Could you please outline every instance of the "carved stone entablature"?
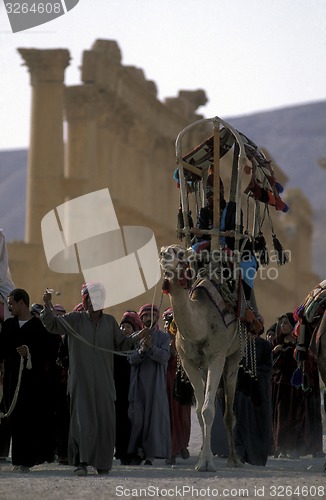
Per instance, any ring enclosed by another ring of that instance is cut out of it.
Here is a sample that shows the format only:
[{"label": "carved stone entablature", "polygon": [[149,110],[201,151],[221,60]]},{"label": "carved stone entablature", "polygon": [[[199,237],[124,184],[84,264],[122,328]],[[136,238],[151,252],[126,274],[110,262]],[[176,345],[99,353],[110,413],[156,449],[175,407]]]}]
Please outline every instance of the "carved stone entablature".
[{"label": "carved stone entablature", "polygon": [[98,94],[96,87],[92,86],[81,85],[77,86],[70,86],[65,88],[65,116],[68,121],[84,119],[89,119],[96,118],[97,114],[97,106],[96,106]]},{"label": "carved stone entablature", "polygon": [[64,49],[50,49],[49,50],[17,48],[25,62],[25,64],[28,68],[31,75],[31,86],[40,83],[63,83],[64,79],[64,73],[66,68],[69,64],[70,58],[70,54],[68,50]]},{"label": "carved stone entablature", "polygon": [[149,80],[147,81],[146,82],[146,88],[148,93],[155,97],[157,97],[157,87],[154,81]]},{"label": "carved stone entablature", "polygon": [[206,94],[204,90],[199,89],[194,91],[179,91],[178,97],[169,97],[165,99],[166,106],[179,114],[183,115],[189,119],[194,118],[198,119],[200,115],[196,115],[195,111],[201,106],[206,104],[208,100]]},{"label": "carved stone entablature", "polygon": [[[155,82],[146,80],[142,69],[135,67],[122,65],[120,50],[115,42],[102,40],[94,43],[92,50],[85,51],[83,55],[82,74],[83,82],[96,85],[100,93],[108,94],[108,103],[99,109],[100,116],[98,120],[99,126],[108,126],[112,129],[111,118],[114,110],[118,115],[123,108],[125,117],[130,121],[130,116],[142,117],[142,120],[147,122],[150,130],[155,130],[158,134],[175,139],[176,135],[188,122],[202,117],[194,113],[196,109],[207,102],[205,92],[201,90],[191,91],[182,91],[176,99],[180,107],[163,103],[157,99],[157,88]],[[107,106],[113,107],[113,110],[106,110]],[[130,108],[128,113],[125,107]]]},{"label": "carved stone entablature", "polygon": [[133,129],[135,120],[149,121],[152,125],[149,127],[152,131],[156,129],[156,124],[161,121],[156,119],[159,112],[158,108],[155,112],[155,103],[162,112],[164,108],[160,102],[155,99],[153,104],[152,99],[148,100],[148,94],[145,85],[142,92],[134,92],[134,86],[130,81],[126,73],[122,73],[120,79],[121,95],[109,89],[99,89],[97,106],[98,126],[101,128],[107,128],[116,134],[123,135],[127,138],[131,129]]},{"label": "carved stone entablature", "polygon": [[112,40],[101,39],[97,39],[93,44],[91,50],[107,58],[111,63],[116,64],[121,64],[122,57],[120,49],[116,41]]},{"label": "carved stone entablature", "polygon": [[145,84],[146,81],[144,72],[142,69],[135,66],[126,66],[124,67],[129,76],[135,80],[140,84]]},{"label": "carved stone entablature", "polygon": [[104,88],[110,84],[112,79],[114,80],[114,75],[118,72],[121,65],[121,52],[119,46],[115,41],[107,40],[98,40],[94,42],[91,50],[83,51],[82,72],[81,78],[84,83],[96,83],[99,87]]},{"label": "carved stone entablature", "polygon": [[81,70],[81,81],[87,84],[91,84],[96,82],[96,77],[97,61],[100,56],[92,51],[88,50],[84,50],[82,57],[82,64],[80,68]]},{"label": "carved stone entablature", "polygon": [[[167,176],[168,178],[172,179],[172,173],[176,166],[174,152],[175,154],[175,138],[170,138],[155,134],[156,135],[152,135],[152,144],[147,148],[149,156],[155,157],[156,164],[166,167],[168,172]],[[171,161],[168,161],[167,158],[171,158]]]},{"label": "carved stone entablature", "polygon": [[107,89],[116,90],[117,86],[118,78],[122,65],[112,61],[107,57],[100,53],[95,52],[91,50],[88,50],[83,52],[81,71],[81,81],[87,84],[96,84],[101,89]]},{"label": "carved stone entablature", "polygon": [[143,85],[147,92],[149,93],[155,97],[157,97],[157,87],[154,81],[152,81],[146,80],[144,72],[142,69],[134,66],[126,66],[124,68],[129,75],[140,85]]},{"label": "carved stone entablature", "polygon": [[117,97],[113,92],[107,91],[101,91],[98,93],[97,106],[97,123],[99,128],[105,128],[111,131],[115,134],[125,135],[127,130],[132,127],[136,116],[132,109],[122,100]]},{"label": "carved stone entablature", "polygon": [[[103,91],[115,94],[116,99],[119,99],[132,109],[134,114],[146,114],[146,118],[153,113],[153,107],[157,102],[157,88],[155,82],[146,80],[143,70],[133,66],[125,66],[121,65],[121,57],[120,50],[115,42],[102,40],[95,42],[91,51],[84,51],[83,55],[82,72],[82,79],[84,83],[95,84],[101,93]],[[151,119],[155,122],[157,117],[154,114]]]},{"label": "carved stone entablature", "polygon": [[[115,106],[109,106],[105,108],[101,108],[100,113],[98,113],[97,120],[97,124],[99,129],[106,129],[115,131],[115,130],[118,126],[118,119],[116,113]],[[120,118],[119,121],[120,123]]]},{"label": "carved stone entablature", "polygon": [[133,126],[129,129],[128,138],[128,142],[131,146],[137,150],[145,152],[149,145],[152,141],[153,133],[145,124],[145,123],[138,119],[134,122]]},{"label": "carved stone entablature", "polygon": [[205,105],[208,101],[205,91],[202,89],[198,89],[193,91],[187,90],[180,90],[179,92],[179,96],[180,98],[185,100],[192,104],[194,107],[194,111],[199,107]]}]

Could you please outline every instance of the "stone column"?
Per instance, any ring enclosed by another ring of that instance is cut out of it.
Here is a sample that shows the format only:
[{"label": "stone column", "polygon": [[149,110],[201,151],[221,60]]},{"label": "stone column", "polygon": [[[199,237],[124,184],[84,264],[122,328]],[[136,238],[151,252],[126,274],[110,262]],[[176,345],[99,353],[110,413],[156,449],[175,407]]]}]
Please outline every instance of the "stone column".
[{"label": "stone column", "polygon": [[96,103],[97,99],[97,89],[93,85],[85,86],[75,86],[67,87],[65,91],[65,114],[68,126],[67,131],[67,152],[65,170],[65,185],[67,186],[66,193],[71,198],[87,193],[99,188],[97,150],[97,123],[96,119],[97,109]]},{"label": "stone column", "polygon": [[98,157],[99,177],[102,187],[109,187],[111,193],[119,192],[120,186],[126,182],[126,156],[129,160],[129,164],[133,164],[133,158],[134,152],[130,151],[130,147],[128,143],[128,135],[133,118],[126,106],[110,92],[101,91],[100,98],[98,102],[97,120],[98,134],[97,149],[98,147]]},{"label": "stone column", "polygon": [[64,163],[63,116],[64,81],[64,72],[69,63],[70,58],[68,50],[62,49],[46,50],[18,49],[31,75],[32,97],[31,130],[28,169],[26,219],[26,243],[42,243],[41,228],[41,221],[44,215],[58,204],[63,201],[61,192]]}]

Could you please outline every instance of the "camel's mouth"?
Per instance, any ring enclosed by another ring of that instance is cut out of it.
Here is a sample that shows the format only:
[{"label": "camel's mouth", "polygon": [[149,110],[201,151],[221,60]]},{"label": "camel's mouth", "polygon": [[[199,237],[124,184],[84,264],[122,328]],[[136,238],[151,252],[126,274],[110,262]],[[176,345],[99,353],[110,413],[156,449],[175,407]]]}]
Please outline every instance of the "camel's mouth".
[{"label": "camel's mouth", "polygon": [[171,246],[167,247],[162,247],[159,256],[159,262],[164,269],[168,265],[169,267],[174,266],[174,267],[180,263],[185,264],[187,261],[186,255],[186,251],[182,248],[178,246]]},{"label": "camel's mouth", "polygon": [[164,293],[169,293],[169,285],[167,284],[170,280],[177,281],[179,285],[184,288],[187,288],[189,279],[188,272],[189,264],[187,256],[187,251],[181,247],[176,245],[172,245],[168,247],[162,247],[159,256],[159,261],[162,268],[164,272],[164,278],[165,282],[164,287]]}]

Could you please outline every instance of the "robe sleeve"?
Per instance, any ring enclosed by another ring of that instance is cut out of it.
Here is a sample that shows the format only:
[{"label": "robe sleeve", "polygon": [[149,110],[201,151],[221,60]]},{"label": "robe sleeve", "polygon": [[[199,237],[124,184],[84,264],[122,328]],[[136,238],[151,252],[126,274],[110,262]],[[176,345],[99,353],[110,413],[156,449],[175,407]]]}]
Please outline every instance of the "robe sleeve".
[{"label": "robe sleeve", "polygon": [[150,356],[152,360],[158,363],[166,366],[168,362],[170,355],[170,341],[167,335],[160,347],[154,345],[150,351]]},{"label": "robe sleeve", "polygon": [[[43,324],[47,331],[54,334],[63,335],[69,332],[60,321],[57,317],[53,315],[50,309],[46,308],[41,312],[40,318]],[[71,324],[71,317],[79,313],[68,313],[62,316]]]},{"label": "robe sleeve", "polygon": [[131,365],[138,365],[142,363],[145,359],[148,354],[138,351],[140,350],[135,350],[129,357],[128,355],[128,360]]},{"label": "robe sleeve", "polygon": [[[262,354],[261,360],[258,367],[258,363],[257,366],[257,372],[262,375],[266,375],[271,374],[272,368],[272,348],[271,344],[268,343],[268,341],[263,341],[265,342],[261,343],[260,347]],[[263,340],[265,339],[260,339]]]},{"label": "robe sleeve", "polygon": [[145,360],[149,358],[154,362],[161,364],[166,367],[168,363],[170,356],[170,339],[168,334],[161,332],[162,336],[160,340],[158,341],[159,345],[153,345],[152,348],[143,352],[137,349],[138,343],[136,343],[136,349],[128,358],[129,363],[132,365],[139,365]]}]

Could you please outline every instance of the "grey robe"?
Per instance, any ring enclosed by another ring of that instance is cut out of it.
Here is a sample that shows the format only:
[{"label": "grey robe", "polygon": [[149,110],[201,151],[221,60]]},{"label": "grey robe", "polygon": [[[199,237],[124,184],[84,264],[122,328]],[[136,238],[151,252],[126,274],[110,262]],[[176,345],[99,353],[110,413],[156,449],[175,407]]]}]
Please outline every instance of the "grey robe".
[{"label": "grey robe", "polygon": [[146,457],[155,458],[169,458],[171,445],[169,411],[166,387],[166,376],[167,366],[170,355],[170,339],[168,334],[155,328],[152,332],[152,349],[140,354],[137,349],[128,357],[131,365],[131,371],[129,397],[129,417],[131,421],[131,436],[127,453],[136,454],[139,447],[143,449]]},{"label": "grey robe", "polygon": [[[258,390],[259,400],[255,405],[249,395],[240,390],[238,384],[235,396],[235,402],[234,406],[236,419],[236,424],[234,430],[234,438],[236,451],[240,459],[244,462],[259,466],[265,466],[270,452],[272,448],[272,420],[271,397],[271,382],[272,362],[271,343],[260,337],[255,337],[256,349],[256,363],[258,383]],[[228,447],[226,434],[226,430],[223,419],[223,405],[220,398],[217,401],[217,408],[212,428],[211,442],[213,454],[226,457],[228,456]]]},{"label": "grey robe", "polygon": [[[71,414],[68,451],[70,465],[76,465],[80,462],[84,462],[98,469],[111,469],[114,451],[115,435],[115,386],[113,376],[113,354],[88,346],[64,330],[57,318],[49,311],[45,311],[42,315],[42,320],[45,326],[50,332],[58,334],[68,333],[69,365],[68,389],[70,396],[70,410]],[[98,323],[93,323],[87,312],[71,312],[63,316],[79,335],[93,345],[103,347],[110,350],[129,350],[132,341],[123,335],[114,317],[104,313]]]}]

